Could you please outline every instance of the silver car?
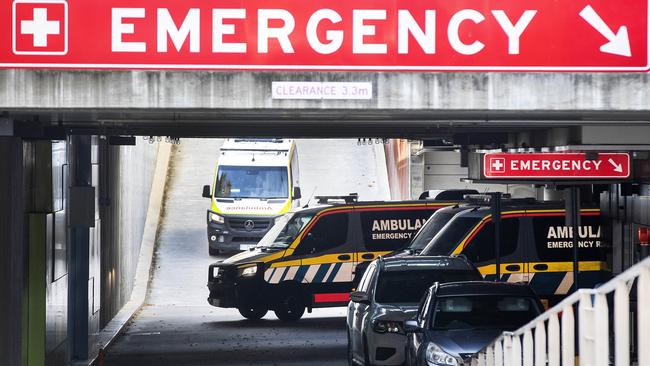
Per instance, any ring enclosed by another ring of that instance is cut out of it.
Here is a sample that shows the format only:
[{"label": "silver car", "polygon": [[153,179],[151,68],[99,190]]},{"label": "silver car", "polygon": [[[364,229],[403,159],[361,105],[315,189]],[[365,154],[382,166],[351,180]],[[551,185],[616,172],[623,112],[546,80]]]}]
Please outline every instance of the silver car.
[{"label": "silver car", "polygon": [[463,257],[427,256],[380,258],[371,263],[361,279],[357,290],[351,294],[347,318],[348,350],[349,365],[402,365],[405,361],[406,336],[404,330],[404,321],[414,317],[420,300],[428,288],[436,282],[476,281],[483,279],[477,268]]}]

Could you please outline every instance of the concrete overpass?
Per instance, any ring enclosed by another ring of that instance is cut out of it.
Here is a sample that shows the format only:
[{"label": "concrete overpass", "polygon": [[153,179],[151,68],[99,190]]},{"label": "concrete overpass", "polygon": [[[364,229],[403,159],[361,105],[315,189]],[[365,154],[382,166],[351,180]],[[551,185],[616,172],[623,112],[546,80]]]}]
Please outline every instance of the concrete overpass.
[{"label": "concrete overpass", "polygon": [[[628,74],[586,73],[368,73],[170,71],[118,71],[2,70],[0,77],[0,110],[5,121],[12,121],[18,134],[44,127],[62,128],[73,133],[165,135],[186,136],[229,136],[241,134],[303,136],[322,134],[333,136],[367,136],[371,130],[375,136],[430,137],[490,129],[511,132],[529,129],[593,125],[644,125],[650,118],[650,75],[643,73]],[[289,100],[272,98],[272,83],[280,81],[341,82],[371,82],[373,97],[366,100]]]},{"label": "concrete overpass", "polygon": [[[0,192],[0,241],[4,243],[0,257],[0,291],[10,296],[0,303],[0,358],[5,364],[18,365],[28,362],[24,356],[46,358],[54,364],[64,364],[69,359],[83,360],[93,356],[92,335],[105,328],[129,298],[154,183],[158,180],[154,167],[161,158],[157,145],[113,146],[100,136],[120,135],[189,136],[257,136],[445,138],[468,150],[477,146],[542,147],[572,144],[645,146],[650,132],[650,75],[643,73],[556,73],[282,72],[35,70],[0,70],[0,137]],[[612,184],[601,196],[601,204],[611,222],[612,243],[624,248],[612,262],[619,271],[634,261],[633,229],[640,225],[650,225],[647,196],[650,186],[645,178],[637,180],[637,195],[631,197],[627,187]],[[277,81],[356,82],[372,83],[373,96],[365,100],[284,100],[272,98],[272,83]],[[49,267],[47,253],[67,257],[66,271],[57,273],[56,260]],[[33,344],[30,334],[49,332],[53,344]],[[35,329],[22,321],[28,313],[44,317]],[[26,310],[24,299],[33,297],[36,313]],[[47,306],[66,300],[71,308]],[[31,285],[45,276],[49,276],[46,284]],[[419,164],[434,166],[426,157]],[[100,299],[101,308],[94,307],[93,299]],[[649,158],[641,152],[638,159]]]}]

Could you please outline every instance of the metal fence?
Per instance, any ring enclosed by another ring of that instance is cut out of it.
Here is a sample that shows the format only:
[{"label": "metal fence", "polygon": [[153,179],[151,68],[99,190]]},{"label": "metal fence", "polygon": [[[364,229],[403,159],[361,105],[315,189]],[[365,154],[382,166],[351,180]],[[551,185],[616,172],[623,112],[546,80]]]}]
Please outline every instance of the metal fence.
[{"label": "metal fence", "polygon": [[[596,289],[581,289],[518,330],[511,332],[505,332],[471,359],[471,366],[595,366],[605,365],[628,366],[634,364],[645,366],[650,365],[650,259],[649,257]],[[632,359],[631,345],[635,332],[637,336],[636,343],[636,360]],[[636,312],[636,322],[630,320],[630,314]],[[632,288],[636,283],[636,297],[634,298]],[[631,300],[637,302],[636,307],[630,307]]]}]

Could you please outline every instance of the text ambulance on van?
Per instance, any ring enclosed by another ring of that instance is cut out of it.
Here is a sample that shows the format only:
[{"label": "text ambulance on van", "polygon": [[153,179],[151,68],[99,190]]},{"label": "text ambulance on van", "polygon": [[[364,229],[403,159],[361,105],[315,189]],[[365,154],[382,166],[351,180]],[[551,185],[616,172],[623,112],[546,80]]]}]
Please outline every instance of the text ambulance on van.
[{"label": "text ambulance on van", "polygon": [[275,218],[298,206],[300,197],[298,159],[296,147],[293,140],[281,139],[228,139],[222,145],[212,187],[205,185],[203,191],[203,196],[211,199],[211,207],[207,213],[207,231],[210,255],[216,255],[221,250],[244,250],[255,245],[273,225]]}]

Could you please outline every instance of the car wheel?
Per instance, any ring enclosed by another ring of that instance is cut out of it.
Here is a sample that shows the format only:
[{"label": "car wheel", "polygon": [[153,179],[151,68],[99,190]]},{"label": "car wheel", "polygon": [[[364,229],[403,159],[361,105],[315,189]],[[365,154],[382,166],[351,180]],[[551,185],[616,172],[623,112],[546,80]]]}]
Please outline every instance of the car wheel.
[{"label": "car wheel", "polygon": [[305,311],[305,306],[304,301],[300,293],[296,291],[292,291],[287,293],[274,311],[276,315],[280,320],[285,321],[295,321],[301,318]]},{"label": "car wheel", "polygon": [[244,318],[252,320],[258,320],[265,316],[267,314],[268,310],[263,308],[255,307],[242,307],[238,308],[239,313],[244,317]]},{"label": "car wheel", "polygon": [[215,256],[219,255],[220,252],[219,249],[216,249],[209,247],[209,255],[211,256]]}]

